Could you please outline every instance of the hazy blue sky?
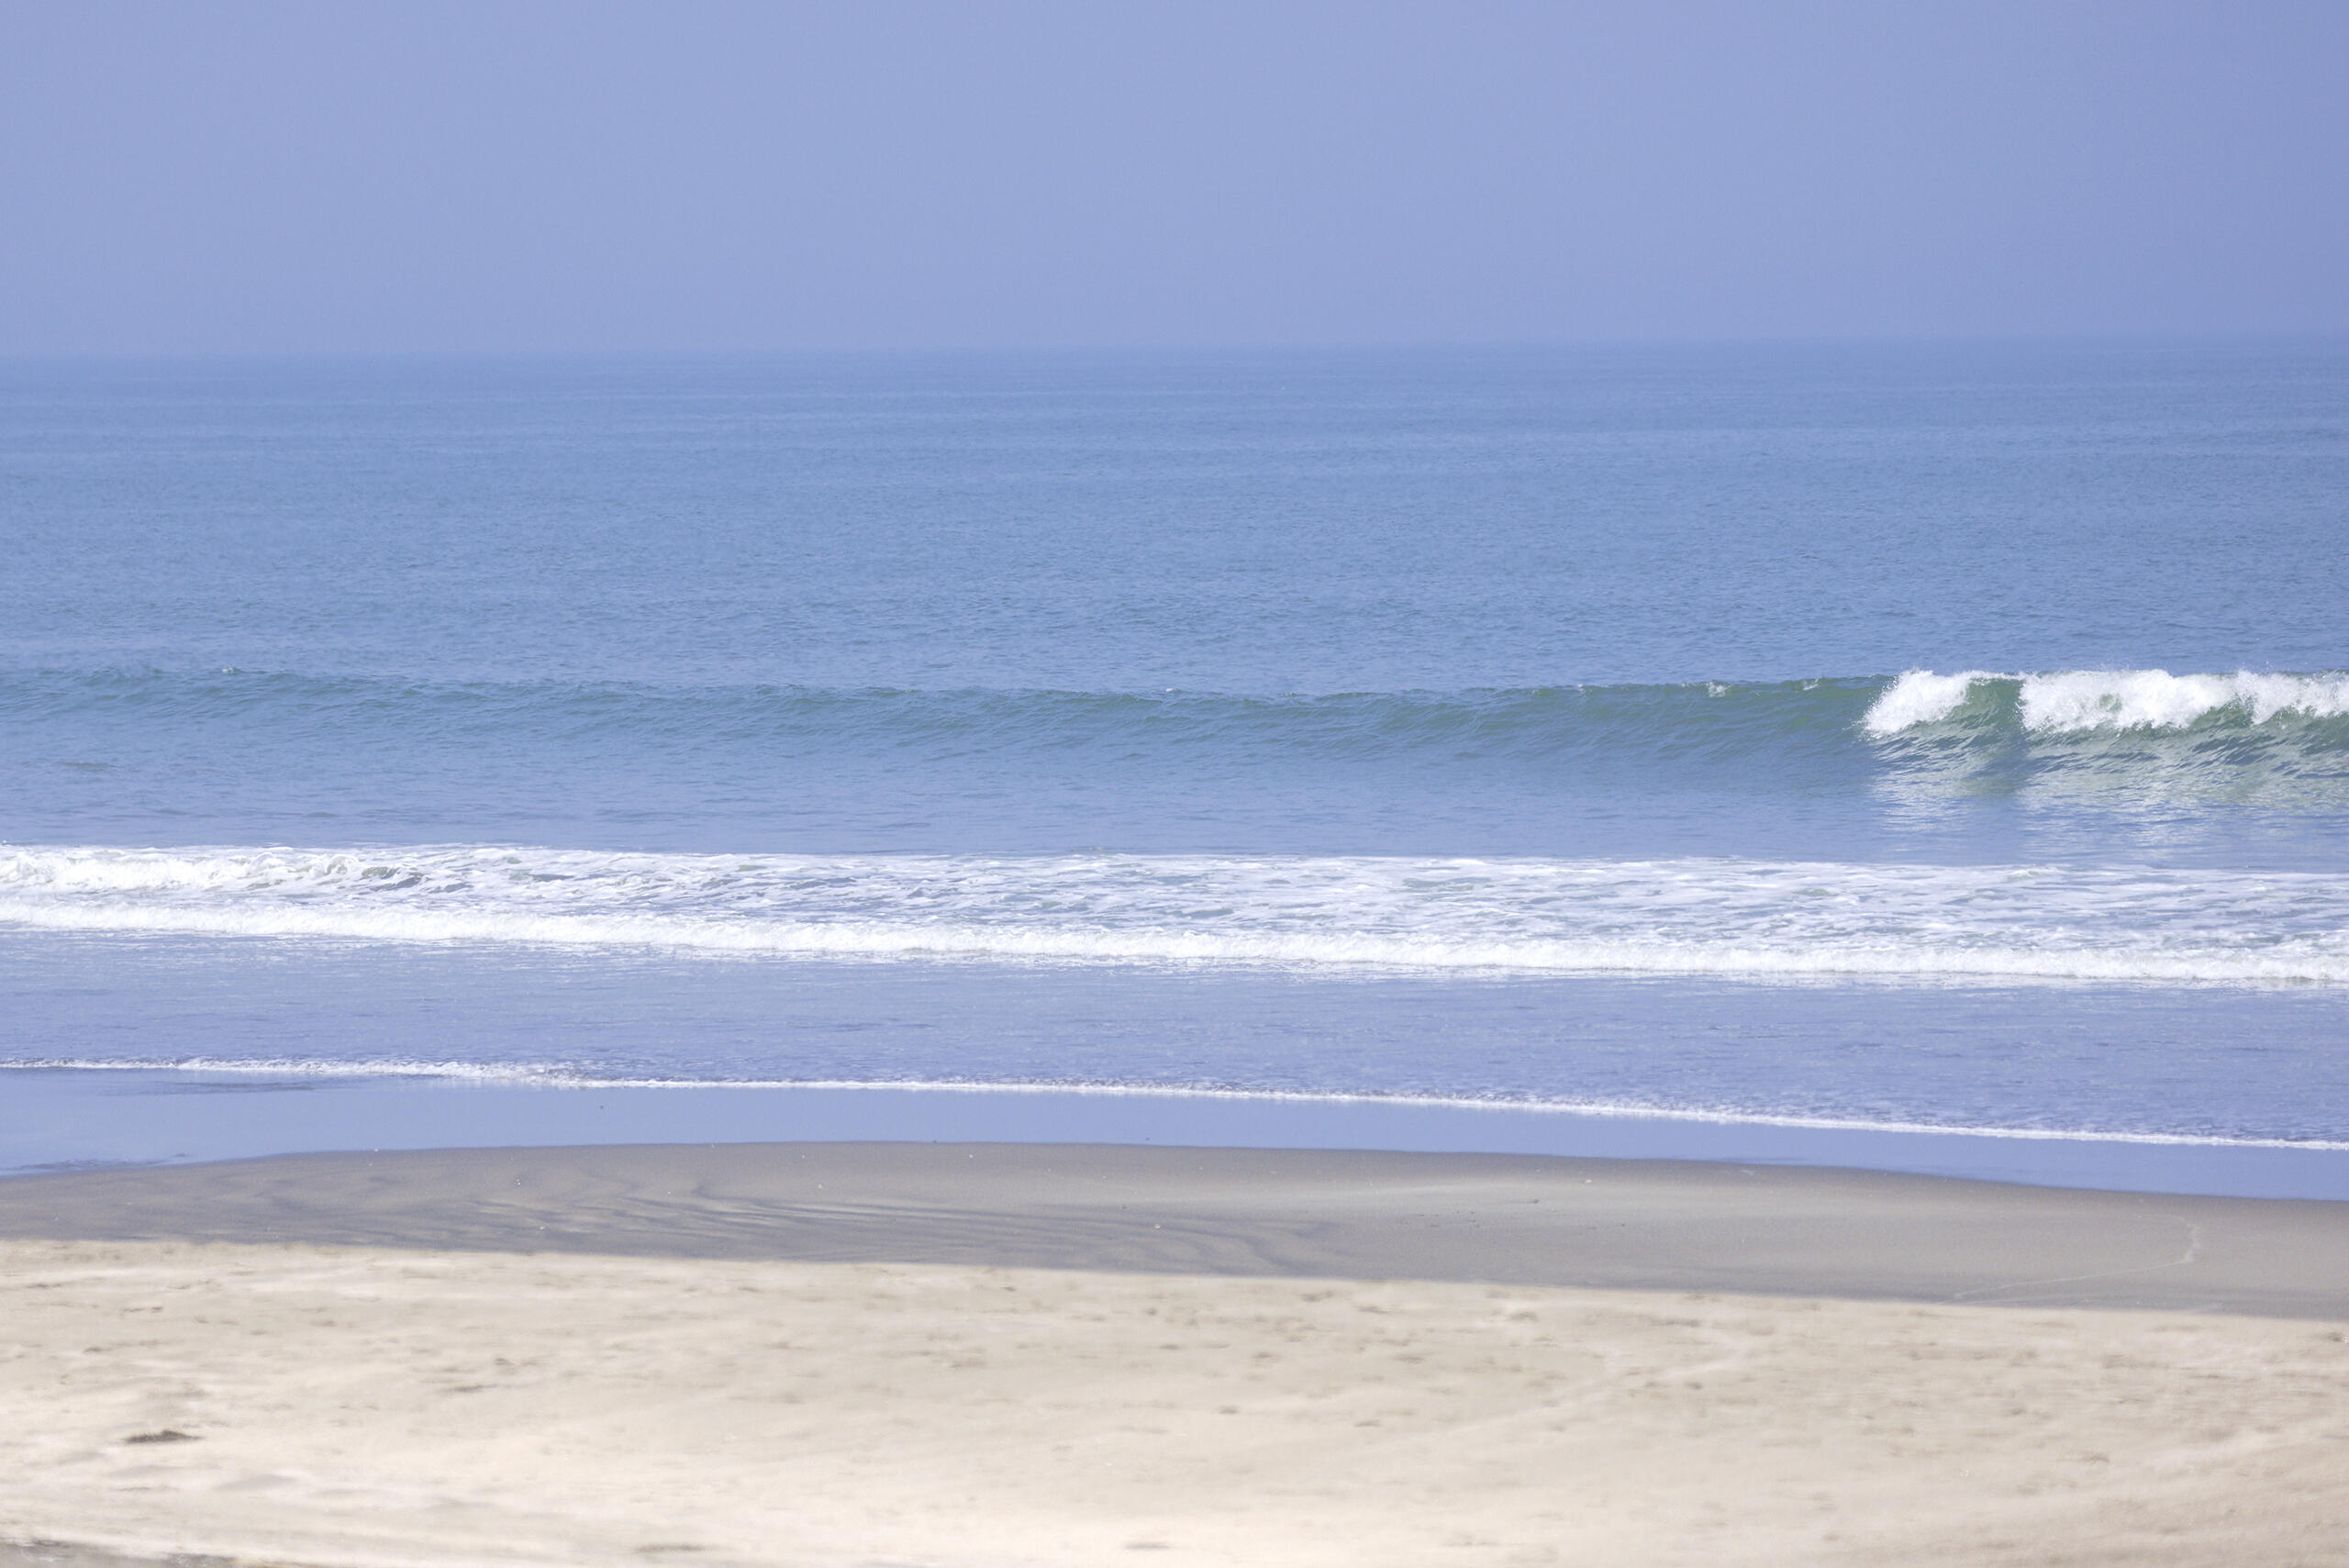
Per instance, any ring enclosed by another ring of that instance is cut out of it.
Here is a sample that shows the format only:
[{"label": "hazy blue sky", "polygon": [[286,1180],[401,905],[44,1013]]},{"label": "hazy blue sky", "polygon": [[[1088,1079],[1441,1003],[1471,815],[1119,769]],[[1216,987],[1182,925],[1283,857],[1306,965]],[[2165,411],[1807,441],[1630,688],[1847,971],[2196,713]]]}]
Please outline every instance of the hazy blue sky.
[{"label": "hazy blue sky", "polygon": [[2349,2],[1831,4],[298,4],[0,0],[0,351],[1509,342],[1595,339],[2349,329]]}]

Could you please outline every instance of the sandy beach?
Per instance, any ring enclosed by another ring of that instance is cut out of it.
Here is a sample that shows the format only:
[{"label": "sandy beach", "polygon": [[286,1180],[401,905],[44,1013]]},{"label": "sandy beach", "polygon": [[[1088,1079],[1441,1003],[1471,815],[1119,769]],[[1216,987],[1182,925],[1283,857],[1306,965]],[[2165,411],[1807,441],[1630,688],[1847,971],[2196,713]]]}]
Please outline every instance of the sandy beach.
[{"label": "sandy beach", "polygon": [[0,1562],[101,1563],[107,1552],[327,1565],[695,1561],[712,1563],[2327,1563],[2349,1558],[2349,1206],[2074,1192],[1841,1172],[1495,1157],[989,1146],[781,1145],[340,1155],[0,1182],[6,1358],[0,1362]]}]

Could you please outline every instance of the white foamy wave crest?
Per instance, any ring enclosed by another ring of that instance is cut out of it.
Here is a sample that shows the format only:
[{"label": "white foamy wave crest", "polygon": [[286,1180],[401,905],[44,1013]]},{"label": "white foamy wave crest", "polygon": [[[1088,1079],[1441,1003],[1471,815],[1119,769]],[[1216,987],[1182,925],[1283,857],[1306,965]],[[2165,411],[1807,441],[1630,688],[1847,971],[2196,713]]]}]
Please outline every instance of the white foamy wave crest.
[{"label": "white foamy wave crest", "polygon": [[2253,724],[2265,724],[2285,716],[2326,719],[2349,715],[2349,674],[2234,673],[2174,675],[2161,670],[2079,671],[2023,674],[1970,671],[1946,675],[1921,671],[1906,672],[1881,694],[1862,720],[1867,733],[1880,738],[1946,720],[1973,696],[1979,683],[2004,683],[2015,685],[2016,717],[2026,731],[2041,734],[2132,729],[2183,729],[2229,709]]},{"label": "white foamy wave crest", "polygon": [[1682,860],[1643,862],[1232,856],[708,856],[449,846],[381,851],[24,849],[0,853],[0,920],[46,929],[382,941],[563,944],[808,958],[1245,965],[1767,976],[1995,977],[2142,981],[2349,983],[2349,876],[2102,868],[1947,866]]},{"label": "white foamy wave crest", "polygon": [[2020,697],[2024,727],[2034,731],[2144,728],[2184,728],[2225,707],[2240,709],[2257,724],[2288,714],[2321,718],[2349,714],[2349,675],[2232,674],[2174,676],[2161,670],[2115,672],[2081,672],[2030,676],[2023,681]]},{"label": "white foamy wave crest", "polygon": [[1911,728],[1943,721],[1968,697],[1975,681],[2000,678],[1987,672],[1969,671],[1945,675],[1924,671],[1910,671],[1904,673],[1881,694],[1862,720],[1865,728],[1872,736],[1888,736]]}]

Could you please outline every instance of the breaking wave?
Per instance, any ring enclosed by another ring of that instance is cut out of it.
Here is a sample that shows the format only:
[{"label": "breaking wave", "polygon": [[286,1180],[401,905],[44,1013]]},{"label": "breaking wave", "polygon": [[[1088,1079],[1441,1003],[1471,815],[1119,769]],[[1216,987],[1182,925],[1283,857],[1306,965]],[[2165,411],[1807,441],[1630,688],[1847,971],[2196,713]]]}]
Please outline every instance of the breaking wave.
[{"label": "breaking wave", "polygon": [[[1977,728],[2014,728],[2032,735],[2049,736],[2092,731],[2179,731],[2335,720],[2349,717],[2349,674],[2234,673],[2174,675],[2161,669],[2008,674],[1969,670],[1946,675],[1914,670],[1893,681],[1869,708],[1862,723],[1869,734],[1882,739],[1925,727],[1962,722]],[[2343,740],[2339,726],[2324,725],[2330,738]]]}]

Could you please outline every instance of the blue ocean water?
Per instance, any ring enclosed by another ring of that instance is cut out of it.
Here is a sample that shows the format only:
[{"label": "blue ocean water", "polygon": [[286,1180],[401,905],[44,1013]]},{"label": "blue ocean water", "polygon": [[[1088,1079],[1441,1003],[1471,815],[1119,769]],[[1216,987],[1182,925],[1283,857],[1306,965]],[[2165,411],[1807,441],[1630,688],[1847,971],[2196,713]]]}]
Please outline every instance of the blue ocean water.
[{"label": "blue ocean water", "polygon": [[1141,355],[16,362],[0,368],[0,1094],[62,1083],[542,1084],[989,1084],[1567,1106],[1846,1128],[1913,1127],[2349,1146],[2349,343],[2307,341]]}]

